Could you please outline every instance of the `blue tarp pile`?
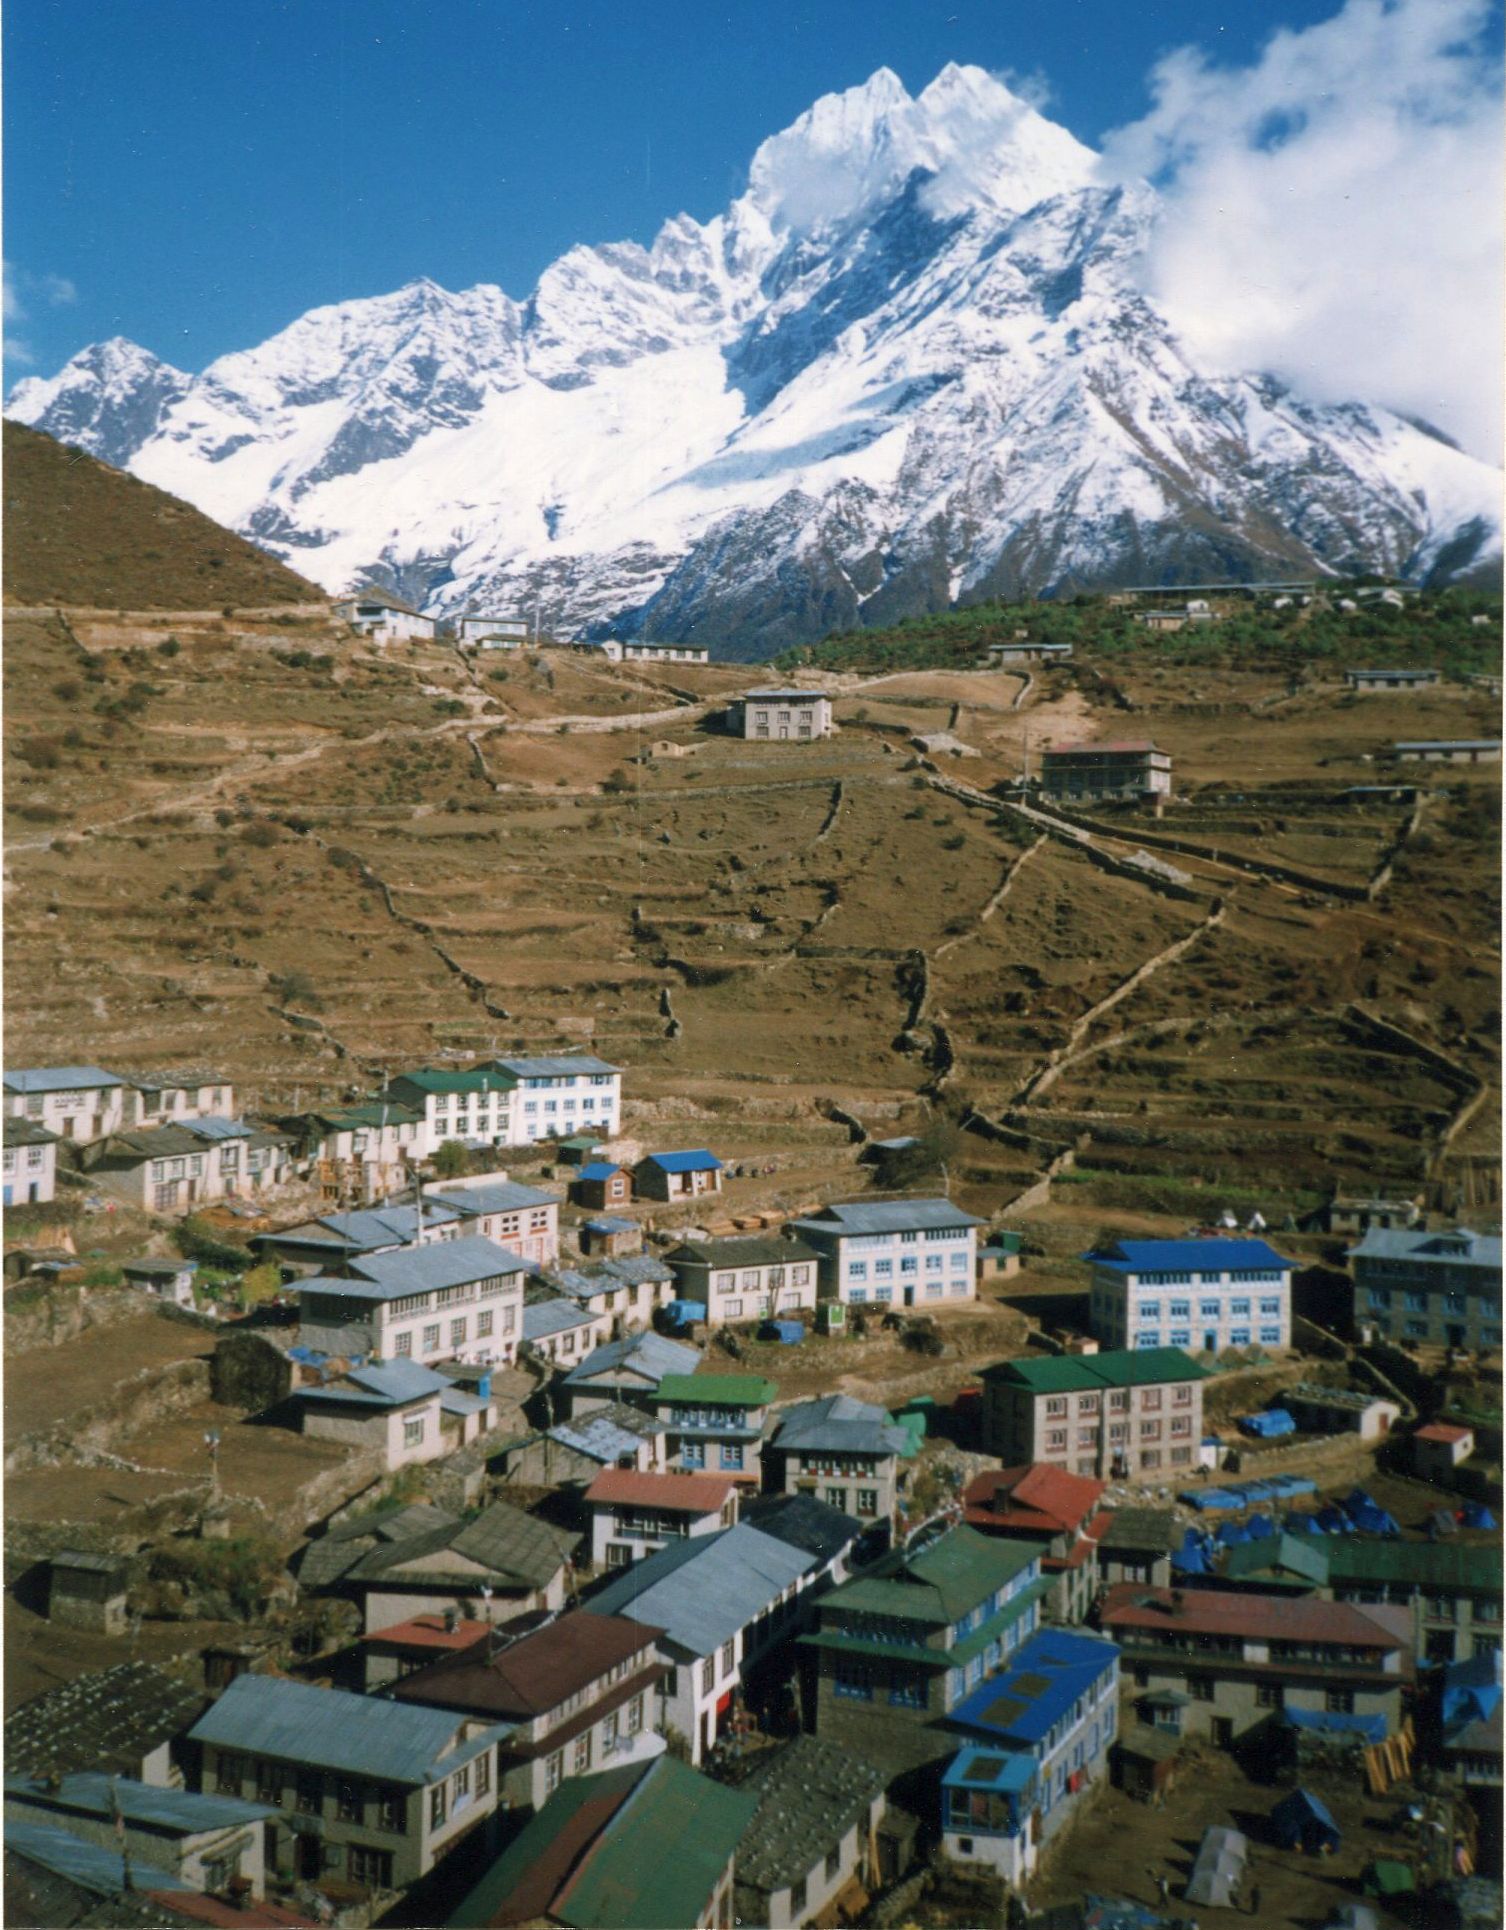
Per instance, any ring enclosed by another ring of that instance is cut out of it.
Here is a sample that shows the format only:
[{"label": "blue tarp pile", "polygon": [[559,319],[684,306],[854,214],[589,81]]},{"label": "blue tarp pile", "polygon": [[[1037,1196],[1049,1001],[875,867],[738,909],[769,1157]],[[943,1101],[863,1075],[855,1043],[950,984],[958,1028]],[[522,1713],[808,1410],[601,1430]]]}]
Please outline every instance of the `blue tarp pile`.
[{"label": "blue tarp pile", "polygon": [[1237,1508],[1244,1505],[1241,1498],[1236,1492],[1221,1488],[1211,1488],[1203,1490],[1191,1490],[1180,1493],[1177,1499],[1200,1511]]},{"label": "blue tarp pile", "polygon": [[1263,1439],[1272,1439],[1295,1433],[1296,1424],[1291,1414],[1284,1409],[1272,1409],[1245,1416],[1238,1422],[1241,1429]]},{"label": "blue tarp pile", "polygon": [[707,1317],[707,1307],[705,1303],[682,1300],[675,1300],[670,1302],[665,1310],[671,1322],[676,1325],[683,1325],[705,1321]]},{"label": "blue tarp pile", "polygon": [[1211,1566],[1201,1545],[1190,1536],[1188,1543],[1180,1550],[1173,1553],[1170,1558],[1170,1566],[1175,1573],[1183,1575],[1200,1575],[1210,1573]]},{"label": "blue tarp pile", "polygon": [[1216,1534],[1217,1542],[1222,1546],[1227,1547],[1245,1544],[1251,1537],[1244,1523],[1236,1521],[1226,1521],[1219,1524]]},{"label": "blue tarp pile", "polygon": [[1468,1502],[1463,1509],[1463,1525],[1468,1528],[1493,1529],[1497,1525],[1494,1516],[1488,1507],[1479,1502]]},{"label": "blue tarp pile", "polygon": [[1292,1728],[1333,1736],[1346,1736],[1368,1743],[1385,1742],[1387,1730],[1386,1718],[1379,1714],[1370,1715],[1310,1710],[1287,1709],[1284,1713],[1284,1720]]},{"label": "blue tarp pile", "polygon": [[1274,1523],[1269,1517],[1262,1515],[1251,1516],[1246,1525],[1247,1536],[1251,1541],[1275,1537],[1277,1531]]}]

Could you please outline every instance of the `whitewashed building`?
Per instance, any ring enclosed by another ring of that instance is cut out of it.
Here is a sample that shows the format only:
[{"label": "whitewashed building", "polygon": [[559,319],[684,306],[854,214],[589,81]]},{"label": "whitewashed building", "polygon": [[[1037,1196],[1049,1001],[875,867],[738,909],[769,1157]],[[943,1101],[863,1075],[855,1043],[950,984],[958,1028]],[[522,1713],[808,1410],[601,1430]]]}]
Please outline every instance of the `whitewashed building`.
[{"label": "whitewashed building", "polygon": [[7,1115],[4,1121],[3,1178],[3,1202],[5,1206],[50,1203],[55,1196],[57,1135],[28,1119]]},{"label": "whitewashed building", "polygon": [[808,742],[831,734],[834,727],[831,700],[822,692],[771,688],[750,691],[729,708],[729,727],[746,740]]},{"label": "whitewashed building", "polygon": [[638,661],[654,663],[692,663],[705,664],[709,662],[709,648],[681,643],[654,643],[641,640],[625,640],[622,645],[622,657],[624,661]]},{"label": "whitewashed building", "polygon": [[6,1115],[26,1119],[55,1133],[59,1138],[84,1143],[99,1140],[120,1129],[124,1122],[125,1080],[95,1065],[6,1070],[3,1077]]},{"label": "whitewashed building", "polygon": [[435,619],[423,615],[403,599],[383,590],[364,589],[334,603],[331,608],[337,621],[343,621],[371,642],[433,639],[436,629]]},{"label": "whitewashed building", "polygon": [[1261,1239],[1124,1240],[1082,1256],[1091,1269],[1090,1321],[1093,1333],[1109,1348],[1143,1350],[1168,1346],[1196,1353],[1257,1346],[1267,1351],[1285,1351],[1291,1347],[1291,1264]]},{"label": "whitewashed building", "polygon": [[493,616],[468,614],[456,620],[456,635],[460,642],[484,648],[517,649],[527,642],[529,634],[529,624],[525,618],[509,616]]},{"label": "whitewashed building", "polygon": [[975,1298],[977,1229],[983,1222],[942,1198],[831,1204],[785,1228],[818,1253],[818,1296],[821,1301],[913,1307],[955,1305]]},{"label": "whitewashed building", "polygon": [[474,1365],[512,1364],[521,1335],[526,1265],[521,1257],[482,1237],[469,1237],[371,1255],[350,1261],[348,1277],[313,1275],[298,1282],[302,1344],[329,1355],[423,1362],[451,1359]]},{"label": "whitewashed building", "polygon": [[423,1121],[416,1157],[428,1158],[443,1142],[454,1139],[471,1147],[525,1145],[589,1130],[609,1139],[617,1131],[621,1114],[621,1070],[591,1055],[548,1055],[498,1059],[467,1068],[425,1067],[398,1076],[390,1082],[383,1096],[417,1113]]}]

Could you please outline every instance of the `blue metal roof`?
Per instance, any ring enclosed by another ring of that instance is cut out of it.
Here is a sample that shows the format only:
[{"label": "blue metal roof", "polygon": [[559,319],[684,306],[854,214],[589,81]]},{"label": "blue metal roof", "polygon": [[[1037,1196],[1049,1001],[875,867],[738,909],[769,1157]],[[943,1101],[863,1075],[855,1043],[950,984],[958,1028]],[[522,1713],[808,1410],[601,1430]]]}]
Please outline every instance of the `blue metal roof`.
[{"label": "blue metal roof", "polygon": [[588,1604],[597,1613],[620,1614],[665,1631],[670,1641],[694,1655],[707,1656],[764,1612],[793,1583],[819,1564],[815,1556],[744,1524],[709,1535],[689,1538],[631,1565],[592,1597]]},{"label": "blue metal roof", "polygon": [[1112,1247],[1079,1256],[1097,1266],[1128,1273],[1152,1271],[1183,1271],[1224,1272],[1279,1269],[1290,1273],[1292,1264],[1263,1241],[1254,1239],[1174,1239],[1166,1240],[1118,1240]]},{"label": "blue metal roof", "polygon": [[973,1791],[1022,1793],[1029,1789],[1036,1778],[1037,1766],[1033,1758],[1022,1752],[1005,1752],[976,1745],[968,1745],[953,1758],[942,1779],[944,1786],[964,1788]]},{"label": "blue metal roof", "polygon": [[578,1169],[577,1178],[594,1181],[605,1181],[623,1169],[613,1162],[594,1161],[584,1165]]},{"label": "blue metal roof", "polygon": [[4,1785],[6,1798],[20,1798],[61,1810],[109,1818],[113,1815],[112,1793],[126,1822],[188,1835],[263,1820],[278,1814],[275,1807],[224,1796],[148,1785],[136,1780],[89,1771],[64,1776],[56,1787],[50,1788],[38,1778],[21,1775],[6,1776]]},{"label": "blue metal roof", "polygon": [[630,1219],[611,1216],[603,1216],[586,1221],[585,1229],[593,1232],[609,1234],[633,1230],[637,1223]]},{"label": "blue metal roof", "polygon": [[95,1065],[21,1069],[5,1069],[3,1077],[4,1088],[8,1091],[31,1094],[70,1090],[120,1087],[125,1083],[123,1079]]},{"label": "blue metal roof", "polygon": [[1039,1744],[1073,1704],[1119,1661],[1118,1645],[1101,1639],[1050,1629],[1033,1634],[1013,1655],[1007,1668],[981,1685],[951,1712],[950,1720],[957,1726],[999,1736],[1021,1745]]},{"label": "blue metal roof", "polygon": [[[4,1831],[5,1851],[21,1856],[85,1890],[104,1897],[114,1897],[126,1889],[122,1850],[90,1843],[61,1829],[7,1819]],[[154,1867],[142,1868],[138,1858],[131,1875],[135,1891],[188,1892],[192,1886],[174,1872]]]},{"label": "blue metal roof", "polygon": [[492,1726],[467,1745],[455,1745],[467,1718],[457,1714],[268,1676],[246,1674],[234,1679],[189,1732],[189,1739],[293,1762],[371,1776],[416,1786],[440,1779],[508,1732],[506,1725]]},{"label": "blue metal roof", "polygon": [[370,1282],[406,1294],[468,1284],[476,1280],[528,1270],[528,1263],[518,1254],[485,1237],[472,1235],[392,1252],[367,1255],[350,1261],[353,1271]]},{"label": "blue metal roof", "polygon": [[1295,1728],[1322,1733],[1363,1735],[1369,1742],[1381,1742],[1386,1739],[1387,1729],[1386,1717],[1382,1714],[1367,1715],[1313,1710],[1288,1709],[1283,1712],[1285,1722]]},{"label": "blue metal roof", "polygon": [[724,1163],[705,1149],[648,1154],[642,1163],[655,1166],[667,1173],[676,1173],[707,1170],[721,1170]]}]

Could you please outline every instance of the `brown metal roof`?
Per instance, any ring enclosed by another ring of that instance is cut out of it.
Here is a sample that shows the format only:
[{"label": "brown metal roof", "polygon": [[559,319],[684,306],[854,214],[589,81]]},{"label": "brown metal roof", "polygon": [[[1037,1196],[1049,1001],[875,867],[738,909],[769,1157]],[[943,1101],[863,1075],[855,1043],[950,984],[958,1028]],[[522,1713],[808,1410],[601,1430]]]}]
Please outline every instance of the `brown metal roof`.
[{"label": "brown metal roof", "polygon": [[399,1699],[521,1721],[543,1714],[605,1675],[610,1669],[651,1647],[663,1631],[622,1617],[602,1615],[581,1608],[488,1656],[488,1638],[460,1657],[438,1661],[407,1676],[392,1686],[391,1693]]},{"label": "brown metal roof", "polygon": [[736,1485],[732,1480],[706,1475],[670,1473],[642,1473],[630,1470],[604,1469],[585,1492],[587,1502],[654,1507],[678,1513],[703,1514],[719,1511]]},{"label": "brown metal roof", "polygon": [[1325,1643],[1388,1650],[1405,1646],[1358,1607],[1345,1603],[1209,1589],[1195,1590],[1147,1589],[1131,1582],[1110,1589],[1101,1618],[1105,1631],[1130,1627],[1169,1635],[1201,1633],[1287,1641]]}]

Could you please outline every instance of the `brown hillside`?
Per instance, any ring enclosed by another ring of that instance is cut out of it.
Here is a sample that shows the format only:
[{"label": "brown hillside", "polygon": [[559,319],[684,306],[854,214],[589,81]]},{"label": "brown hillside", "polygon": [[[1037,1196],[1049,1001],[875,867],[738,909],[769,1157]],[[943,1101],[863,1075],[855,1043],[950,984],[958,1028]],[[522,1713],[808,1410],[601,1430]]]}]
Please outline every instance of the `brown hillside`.
[{"label": "brown hillside", "polygon": [[315,602],[323,600],[323,592],[248,542],[220,526],[184,502],[18,423],[4,422],[4,596],[8,603],[142,609],[174,609]]}]

